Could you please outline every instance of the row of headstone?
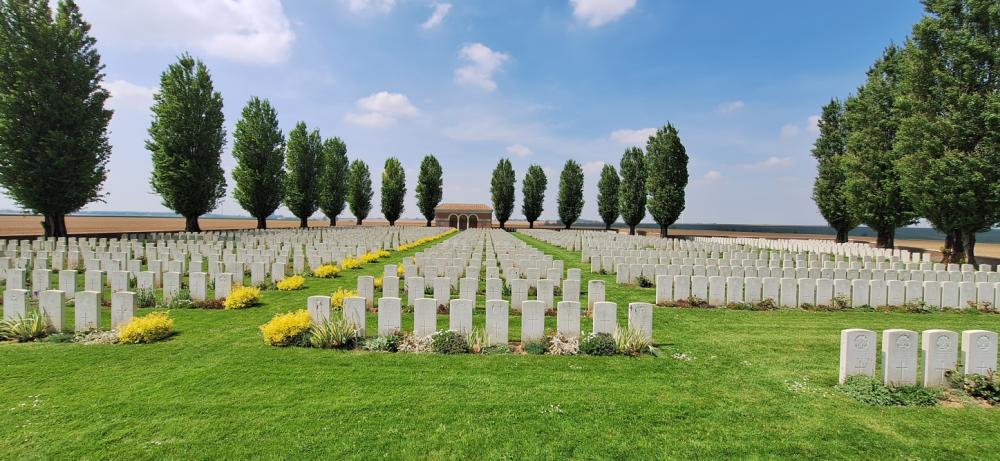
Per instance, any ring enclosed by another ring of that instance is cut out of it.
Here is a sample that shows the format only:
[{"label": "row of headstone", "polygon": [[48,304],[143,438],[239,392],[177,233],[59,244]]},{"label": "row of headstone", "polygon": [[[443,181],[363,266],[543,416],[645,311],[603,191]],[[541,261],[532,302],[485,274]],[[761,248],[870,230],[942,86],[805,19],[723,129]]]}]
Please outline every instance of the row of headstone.
[{"label": "row of headstone", "polygon": [[[485,312],[485,331],[489,345],[509,342],[510,303],[505,300],[494,299],[486,301]],[[540,301],[525,301],[521,308],[521,342],[541,340],[545,333],[545,316],[546,306]],[[429,336],[438,330],[438,300],[431,298],[418,298],[414,300],[412,333],[418,337]],[[377,335],[382,336],[402,332],[401,299],[394,297],[383,297],[378,300]],[[570,339],[581,336],[581,306],[579,302],[563,301],[558,303],[556,310],[557,333]],[[448,329],[468,336],[472,331],[473,325],[474,300],[469,299],[452,299],[448,304]],[[648,340],[652,341],[652,305],[647,303],[629,303],[627,327],[641,332]],[[610,302],[599,302],[594,305],[593,333],[614,333],[618,327],[617,304]],[[362,297],[349,297],[344,299],[343,312],[344,319],[354,325],[362,336],[366,336],[367,299]],[[310,296],[307,303],[307,309],[313,321],[318,324],[331,319],[332,312],[330,296]]]},{"label": "row of headstone", "polygon": [[811,278],[843,279],[920,281],[987,282],[1000,282],[1000,272],[969,271],[875,269],[840,269],[757,267],[654,264],[619,264],[616,274],[616,284],[636,284],[641,276],[651,281],[657,276],[664,275],[760,277]]},{"label": "row of headstone", "polygon": [[971,282],[901,281],[828,279],[757,277],[688,276],[684,275],[670,276],[663,275],[656,278],[656,304],[662,304],[694,298],[705,300],[711,305],[720,306],[732,303],[756,303],[768,299],[780,306],[799,307],[806,305],[831,305],[837,297],[851,307],[872,306],[898,306],[922,303],[928,306],[945,308],[990,307],[1000,306],[1000,283],[982,282],[977,283]]},{"label": "row of headstone", "polygon": [[[882,378],[885,385],[900,386],[917,384],[918,358],[918,347],[923,356],[922,368],[923,372],[922,383],[925,387],[947,386],[947,372],[958,370],[959,349],[962,354],[962,374],[986,375],[997,368],[997,333],[985,330],[966,330],[961,333],[961,345],[959,341],[959,334],[953,331],[937,329],[923,331],[918,338],[918,332],[902,329],[890,329],[882,332]],[[839,382],[844,383],[848,376],[857,375],[876,376],[877,340],[875,331],[863,329],[847,329],[841,332],[840,349]]]},{"label": "row of headstone", "polygon": [[[101,328],[101,305],[100,292],[92,291],[79,291],[74,294],[74,316],[73,331],[84,332]],[[67,296],[65,292],[60,290],[47,290],[41,292],[38,299],[38,310],[48,321],[55,331],[66,331],[70,327],[64,323]],[[127,291],[114,292],[111,298],[111,328],[115,329],[131,320],[137,313],[135,293]],[[9,289],[4,291],[3,320],[15,320],[29,316],[29,303],[26,289]]]}]

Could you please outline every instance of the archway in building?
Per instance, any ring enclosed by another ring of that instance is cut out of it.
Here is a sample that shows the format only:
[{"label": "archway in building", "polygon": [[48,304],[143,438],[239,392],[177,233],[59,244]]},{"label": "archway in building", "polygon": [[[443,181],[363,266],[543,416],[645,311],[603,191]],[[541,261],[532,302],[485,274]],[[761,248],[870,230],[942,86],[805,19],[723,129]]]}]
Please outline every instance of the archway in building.
[{"label": "archway in building", "polygon": [[458,226],[459,230],[463,230],[467,229],[468,225],[468,216],[466,215],[461,215],[459,218],[459,222]]},{"label": "archway in building", "polygon": [[448,226],[453,228],[457,228],[458,226],[458,216],[453,214],[449,216],[449,222]]},{"label": "archway in building", "polygon": [[477,228],[478,226],[478,217],[475,215],[470,215],[469,218],[468,224],[468,228]]}]

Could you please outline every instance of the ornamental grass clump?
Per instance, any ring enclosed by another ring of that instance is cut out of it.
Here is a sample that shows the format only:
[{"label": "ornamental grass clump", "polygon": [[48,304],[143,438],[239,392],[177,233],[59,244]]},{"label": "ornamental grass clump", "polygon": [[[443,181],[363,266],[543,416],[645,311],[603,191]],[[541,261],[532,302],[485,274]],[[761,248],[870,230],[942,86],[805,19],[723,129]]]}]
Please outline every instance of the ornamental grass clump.
[{"label": "ornamental grass clump", "polygon": [[16,318],[0,321],[0,339],[5,340],[14,340],[18,342],[28,342],[43,338],[52,332],[51,324],[45,316],[37,312],[33,312],[24,317],[19,316]]},{"label": "ornamental grass clump", "polygon": [[283,347],[297,345],[306,345],[312,325],[311,318],[307,310],[303,309],[292,312],[276,314],[271,320],[260,327],[264,342],[269,345]]},{"label": "ornamental grass clump", "polygon": [[313,276],[319,278],[333,278],[339,275],[340,270],[337,266],[330,264],[326,264],[320,266],[313,271]]},{"label": "ornamental grass clump", "polygon": [[651,343],[647,338],[645,334],[638,329],[625,327],[620,327],[615,330],[614,339],[616,344],[617,350],[626,355],[638,356],[650,350]]},{"label": "ornamental grass clump", "polygon": [[335,291],[331,296],[331,308],[337,310],[343,308],[345,298],[356,297],[357,295],[356,291],[341,288]]},{"label": "ornamental grass clump", "polygon": [[299,290],[304,288],[305,284],[305,278],[299,275],[293,275],[295,276],[288,277],[277,282],[276,287],[279,291],[294,291]]},{"label": "ornamental grass clump", "polygon": [[232,290],[224,303],[224,309],[229,310],[243,309],[255,306],[261,301],[261,290],[256,287],[241,286]]},{"label": "ornamental grass clump", "polygon": [[157,342],[171,336],[174,332],[174,321],[170,317],[168,312],[154,312],[145,316],[139,317],[134,317],[126,324],[118,329],[117,334],[119,342],[123,344],[141,344]]},{"label": "ornamental grass clump", "polygon": [[308,333],[309,339],[309,343],[312,347],[325,349],[346,348],[353,348],[359,341],[359,335],[357,327],[351,322],[345,319],[341,316],[335,316],[328,321],[325,321],[320,324],[312,324]]}]

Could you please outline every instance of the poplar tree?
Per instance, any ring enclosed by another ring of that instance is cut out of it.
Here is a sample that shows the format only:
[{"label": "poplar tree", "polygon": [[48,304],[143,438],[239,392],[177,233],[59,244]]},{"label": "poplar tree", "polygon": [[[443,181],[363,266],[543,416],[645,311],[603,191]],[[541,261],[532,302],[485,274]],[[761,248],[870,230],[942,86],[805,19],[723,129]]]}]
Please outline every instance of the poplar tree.
[{"label": "poplar tree", "polygon": [[514,208],[515,192],[515,183],[516,179],[514,170],[509,160],[504,158],[499,161],[492,174],[491,185],[491,196],[495,214],[500,225],[500,229],[505,229],[505,224],[509,218]]},{"label": "poplar tree", "polygon": [[284,194],[284,137],[278,126],[278,121],[276,112],[267,99],[252,97],[243,109],[241,118],[236,124],[232,154],[236,160],[232,175],[235,182],[234,197],[243,209],[257,219],[257,229],[267,229],[267,219],[281,204]]},{"label": "poplar tree", "polygon": [[812,197],[823,217],[836,232],[836,243],[844,243],[848,242],[848,233],[859,224],[849,206],[844,188],[845,181],[844,158],[847,152],[847,139],[848,133],[844,118],[844,106],[839,100],[834,99],[822,108],[822,113],[818,123],[819,133],[811,152],[817,163],[817,172]]},{"label": "poplar tree", "polygon": [[598,211],[605,225],[605,230],[610,230],[612,226],[619,216],[619,194],[620,180],[618,174],[613,165],[609,164],[605,164],[602,169],[601,176],[598,183]]},{"label": "poplar tree", "polygon": [[435,209],[442,200],[443,192],[443,174],[441,166],[437,160],[433,155],[427,155],[422,160],[416,187],[417,205],[426,220],[426,226],[430,227],[435,215]]},{"label": "poplar tree", "polygon": [[75,2],[67,0],[59,1],[54,19],[48,0],[5,0],[0,3],[0,186],[18,206],[43,216],[43,228],[45,237],[63,237],[67,235],[65,215],[102,198],[101,188],[107,174],[107,164],[111,149],[107,136],[107,127],[113,112],[104,107],[109,94],[101,85],[104,78],[103,68],[89,24],[84,21]]},{"label": "poplar tree", "polygon": [[394,157],[391,157],[386,160],[382,175],[381,192],[381,210],[385,218],[389,223],[393,227],[404,209],[404,199],[406,191],[405,178],[405,172],[399,160]]},{"label": "poplar tree", "polygon": [[347,146],[339,137],[327,138],[323,143],[318,202],[318,206],[328,218],[331,226],[336,226],[338,216],[345,209],[347,182],[347,176],[349,163],[347,157]]},{"label": "poplar tree", "polygon": [[348,175],[347,192],[347,198],[350,210],[356,219],[356,225],[361,225],[364,219],[366,219],[371,210],[373,193],[372,184],[369,168],[366,163],[360,160],[355,160],[351,162]]},{"label": "poplar tree", "polygon": [[575,160],[568,160],[565,164],[560,177],[559,192],[557,199],[558,214],[566,229],[570,229],[572,225],[580,217],[584,203],[583,193],[584,181],[584,174],[581,166]]},{"label": "poplar tree", "polygon": [[847,154],[844,158],[845,192],[851,212],[863,223],[875,231],[877,235],[877,246],[884,248],[893,248],[896,228],[915,223],[917,217],[908,199],[903,196],[900,175],[896,167],[899,154],[893,147],[900,119],[895,103],[900,67],[902,63],[901,51],[894,46],[889,46],[868,72],[867,80],[847,102],[845,118],[848,127]]},{"label": "poplar tree", "polygon": [[286,150],[286,167],[287,171],[285,193],[285,205],[300,220],[299,228],[308,228],[308,219],[314,214],[318,207],[319,187],[319,175],[321,168],[321,159],[323,147],[319,132],[315,130],[308,132],[305,122],[299,122],[289,134]]},{"label": "poplar tree", "polygon": [[529,228],[533,228],[533,224],[539,217],[543,211],[545,191],[547,186],[547,179],[544,170],[538,165],[531,165],[528,169],[522,182],[522,189],[523,201],[521,210],[529,224]]},{"label": "poplar tree", "polygon": [[629,235],[635,235],[635,227],[644,219],[647,193],[645,181],[647,177],[643,152],[637,146],[626,149],[620,162],[620,168],[621,178],[618,199],[618,206],[622,219],[629,228]]},{"label": "poplar tree", "polygon": [[650,214],[660,227],[660,237],[667,237],[669,226],[676,222],[685,207],[685,190],[689,179],[688,168],[688,156],[675,127],[668,123],[666,126],[662,127],[648,140],[645,158],[647,175],[646,186],[648,194],[647,207]]},{"label": "poplar tree", "polygon": [[150,182],[153,190],[161,196],[163,205],[185,217],[185,232],[200,232],[198,220],[200,216],[216,208],[226,193],[225,175],[221,165],[221,156],[225,141],[223,106],[221,94],[214,89],[210,74],[204,63],[185,53],[161,75],[159,92],[154,95],[153,120],[148,130],[149,138],[146,142],[146,149],[152,153],[153,170]]}]

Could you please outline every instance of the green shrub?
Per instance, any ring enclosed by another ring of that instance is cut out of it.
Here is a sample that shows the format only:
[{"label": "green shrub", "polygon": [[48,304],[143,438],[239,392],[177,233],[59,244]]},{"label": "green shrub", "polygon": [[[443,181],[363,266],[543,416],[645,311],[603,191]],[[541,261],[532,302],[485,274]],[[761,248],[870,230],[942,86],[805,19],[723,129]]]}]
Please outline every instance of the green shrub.
[{"label": "green shrub", "polygon": [[941,394],[937,391],[916,385],[893,387],[884,385],[881,381],[874,377],[862,375],[854,375],[848,377],[843,384],[838,386],[841,391],[862,403],[873,406],[936,406]]},{"label": "green shrub", "polygon": [[0,321],[0,339],[10,339],[19,342],[28,342],[43,338],[51,332],[51,325],[46,317],[36,312],[31,312],[25,317],[18,316],[17,318]]},{"label": "green shrub", "polygon": [[384,352],[397,352],[404,336],[399,332],[393,334],[384,336],[378,336],[365,341],[364,349],[369,351]]},{"label": "green shrub", "polygon": [[593,333],[583,338],[580,343],[580,352],[587,355],[600,356],[609,356],[617,353],[617,346],[614,338],[611,334],[605,333]]},{"label": "green shrub", "polygon": [[531,355],[544,355],[548,348],[547,342],[543,341],[534,341],[530,342],[527,342],[522,345],[522,347],[525,353]]},{"label": "green shrub", "polygon": [[481,349],[481,353],[485,355],[502,355],[511,353],[511,348],[506,344],[495,344],[493,345],[487,346]]},{"label": "green shrub", "polygon": [[640,275],[637,279],[637,285],[642,288],[652,288],[654,285],[652,281],[648,278]]},{"label": "green shrub", "polygon": [[47,336],[44,340],[45,342],[58,343],[69,343],[74,342],[75,335],[71,333],[57,333]]},{"label": "green shrub", "polygon": [[949,373],[949,380],[952,386],[961,390],[971,397],[983,400],[993,405],[1000,404],[1000,381],[995,373],[991,371],[984,375],[975,374],[971,375],[963,375],[959,373]]},{"label": "green shrub", "polygon": [[181,289],[171,300],[172,301],[161,307],[167,309],[189,309],[194,307],[194,303],[192,299],[189,291],[185,289]]},{"label": "green shrub", "polygon": [[467,340],[461,333],[453,331],[448,330],[444,331],[437,331],[431,335],[431,348],[433,352],[443,354],[456,354],[469,352],[469,345]]},{"label": "green shrub", "polygon": [[154,290],[148,289],[136,290],[135,301],[137,308],[151,308],[156,306],[156,299]]}]

